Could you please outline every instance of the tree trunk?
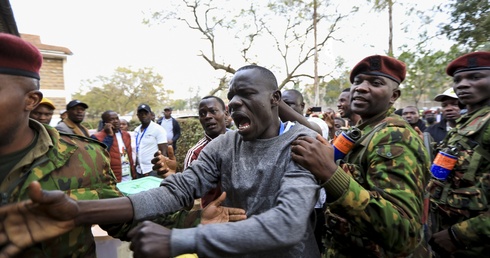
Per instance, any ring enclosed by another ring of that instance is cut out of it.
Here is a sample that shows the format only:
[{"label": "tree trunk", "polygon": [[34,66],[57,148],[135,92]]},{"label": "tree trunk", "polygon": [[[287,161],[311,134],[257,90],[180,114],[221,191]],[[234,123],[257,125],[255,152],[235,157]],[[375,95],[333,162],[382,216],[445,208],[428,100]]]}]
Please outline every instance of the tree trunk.
[{"label": "tree trunk", "polygon": [[393,2],[392,0],[388,0],[389,21],[389,41],[388,56],[392,57],[394,56],[393,51],[393,21],[392,17],[393,11]]},{"label": "tree trunk", "polygon": [[319,106],[319,88],[318,67],[318,58],[317,37],[317,2],[318,1],[314,0],[313,20],[314,32],[314,81],[315,97],[314,102],[315,106]]}]

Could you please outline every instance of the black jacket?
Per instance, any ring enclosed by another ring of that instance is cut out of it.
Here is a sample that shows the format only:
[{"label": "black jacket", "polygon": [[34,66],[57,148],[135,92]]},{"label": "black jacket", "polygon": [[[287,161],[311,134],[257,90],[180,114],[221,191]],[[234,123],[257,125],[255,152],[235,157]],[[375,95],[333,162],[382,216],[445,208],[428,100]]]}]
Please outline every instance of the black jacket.
[{"label": "black jacket", "polygon": [[429,127],[424,131],[427,132],[432,136],[433,140],[433,141],[438,143],[444,139],[448,133],[446,129],[446,121],[443,117],[440,122],[433,125]]}]

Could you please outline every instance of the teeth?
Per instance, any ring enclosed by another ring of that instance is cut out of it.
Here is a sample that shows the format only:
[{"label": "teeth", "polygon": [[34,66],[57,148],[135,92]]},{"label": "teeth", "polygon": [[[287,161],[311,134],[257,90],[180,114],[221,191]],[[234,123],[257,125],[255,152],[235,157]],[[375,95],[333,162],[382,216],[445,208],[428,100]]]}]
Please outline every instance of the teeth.
[{"label": "teeth", "polygon": [[247,125],[243,126],[245,125],[240,125],[239,128],[239,130],[244,130],[248,128],[249,128],[250,125]]}]

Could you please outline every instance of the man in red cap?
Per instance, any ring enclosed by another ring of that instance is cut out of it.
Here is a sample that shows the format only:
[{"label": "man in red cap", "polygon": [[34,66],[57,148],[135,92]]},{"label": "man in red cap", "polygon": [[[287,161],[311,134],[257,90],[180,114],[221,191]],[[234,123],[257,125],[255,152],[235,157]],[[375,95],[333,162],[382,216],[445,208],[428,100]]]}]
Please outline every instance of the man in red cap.
[{"label": "man in red cap", "polygon": [[[61,134],[53,128],[29,118],[29,113],[36,108],[42,98],[42,94],[39,90],[39,73],[42,63],[42,56],[37,48],[19,37],[0,32],[0,118],[0,200],[0,210],[4,211],[12,207],[20,206],[29,210],[35,206],[19,204],[31,197],[28,193],[30,183],[37,181],[36,185],[57,194],[66,194],[68,202],[76,200],[103,199],[123,196],[116,186],[116,179],[110,167],[108,154],[104,145],[95,140],[71,134]],[[52,258],[77,257],[96,257],[95,245],[90,224],[73,227],[69,230],[63,230],[59,235],[48,237],[46,229],[28,231],[28,236],[20,234],[21,227],[8,228],[12,223],[19,220],[6,216],[0,216],[0,235],[1,257],[48,257]],[[189,213],[189,219],[185,220],[187,212],[177,213],[165,223],[183,222],[194,223],[197,214],[203,215],[202,223],[228,221],[233,211],[243,220],[244,211],[240,209],[228,209],[216,206],[225,199],[221,198],[212,204],[210,209],[202,212]],[[35,217],[27,220],[28,226],[45,225],[38,216],[45,214],[56,214],[63,217],[69,214],[60,211],[58,205],[35,213]],[[125,232],[130,229],[130,224],[119,224],[104,227],[111,230]],[[7,239],[15,243],[9,245],[4,245]],[[108,223],[112,222],[112,217],[108,217]],[[32,235],[38,233],[39,237]],[[31,246],[34,241],[38,243]]]},{"label": "man in red cap", "polygon": [[418,257],[428,257],[428,252],[420,245],[423,226],[423,194],[429,172],[430,159],[421,139],[410,125],[394,112],[393,104],[401,95],[399,85],[405,77],[405,64],[391,57],[375,55],[367,57],[359,62],[353,69],[350,75],[351,87],[351,111],[359,115],[361,119],[356,127],[362,132],[361,138],[355,142],[351,150],[340,148],[348,154],[342,159],[334,160],[334,148],[319,136],[317,141],[310,137],[299,137],[292,145],[292,158],[316,176],[327,193],[326,209],[327,245],[327,257],[405,257],[411,255]]},{"label": "man in red cap", "polygon": [[490,252],[490,129],[490,52],[474,52],[462,56],[451,62],[446,69],[447,74],[453,78],[453,89],[459,100],[467,108],[468,112],[457,120],[456,128],[450,131],[437,150],[447,152],[448,148],[454,153],[454,166],[445,179],[431,179],[428,188],[431,194],[431,227],[433,235],[429,243],[439,257],[483,257]]}]

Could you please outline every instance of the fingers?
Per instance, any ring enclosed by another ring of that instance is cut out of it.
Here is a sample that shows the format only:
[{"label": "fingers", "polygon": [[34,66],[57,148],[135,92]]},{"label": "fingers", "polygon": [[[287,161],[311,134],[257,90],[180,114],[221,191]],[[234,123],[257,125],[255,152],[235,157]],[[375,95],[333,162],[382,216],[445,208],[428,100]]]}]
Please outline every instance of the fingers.
[{"label": "fingers", "polygon": [[292,143],[292,145],[303,145],[305,144],[314,142],[315,140],[314,138],[307,136],[300,136],[297,138]]},{"label": "fingers", "polygon": [[161,152],[159,149],[156,153],[155,151],[154,157],[158,157],[163,154]]},{"label": "fingers", "polygon": [[127,235],[129,238],[133,238],[139,231],[144,225],[144,222],[140,223],[135,227],[129,231]]},{"label": "fingers", "polygon": [[177,159],[176,158],[174,154],[174,150],[172,145],[169,145],[167,149],[168,158],[169,158],[173,160]]},{"label": "fingers", "polygon": [[210,205],[213,205],[217,207],[221,205],[221,203],[225,201],[226,197],[226,192],[223,192],[219,197],[210,203]]},{"label": "fingers", "polygon": [[41,202],[43,198],[43,192],[41,188],[40,183],[36,181],[33,182],[28,185],[28,192],[29,198],[35,202]]},{"label": "fingers", "polygon": [[247,219],[247,217],[244,210],[243,211],[244,214],[230,214],[229,217],[229,222],[235,222],[245,220]]},{"label": "fingers", "polygon": [[316,139],[322,143],[322,144],[326,145],[330,145],[328,141],[322,136],[319,134],[317,134]]}]

